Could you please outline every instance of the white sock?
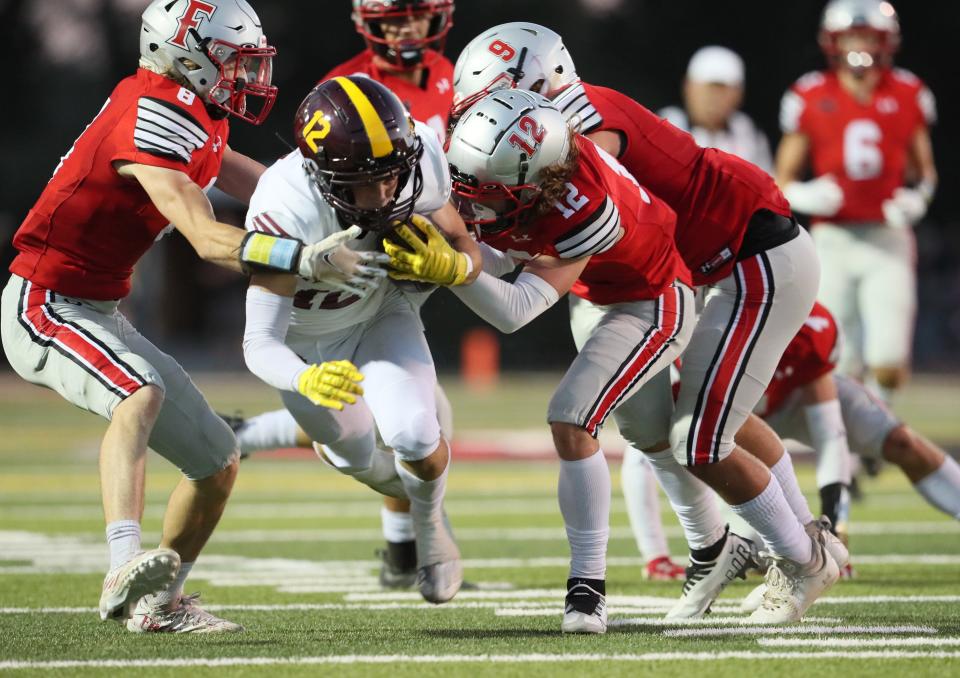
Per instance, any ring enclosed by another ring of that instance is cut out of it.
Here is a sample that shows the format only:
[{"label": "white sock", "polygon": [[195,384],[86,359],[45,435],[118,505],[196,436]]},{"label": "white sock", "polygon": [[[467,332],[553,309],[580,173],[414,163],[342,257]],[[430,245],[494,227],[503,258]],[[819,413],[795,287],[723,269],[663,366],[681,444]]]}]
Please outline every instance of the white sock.
[{"label": "white sock", "polygon": [[436,479],[429,481],[421,480],[407,469],[396,456],[395,467],[411,503],[411,518],[416,535],[418,563],[421,566],[459,558],[459,551],[444,526],[443,502],[447,478],[450,467],[450,463]]},{"label": "white sock", "polygon": [[296,435],[298,426],[292,415],[286,409],[282,409],[264,413],[248,419],[237,435],[238,442],[242,453],[247,454],[260,451],[296,447]]},{"label": "white sock", "polygon": [[396,512],[382,505],[381,510],[381,519],[383,535],[386,541],[396,543],[408,542],[415,540],[415,533],[412,518],[410,512]]},{"label": "white sock", "polygon": [[694,476],[677,462],[671,450],[666,450],[646,454],[659,482],[680,522],[690,549],[701,549],[713,545],[725,535],[726,525],[720,514],[714,494],[707,485]]},{"label": "white sock", "polygon": [[176,603],[182,595],[185,583],[196,561],[190,562],[181,562],[180,568],[176,577],[167,589],[159,593],[155,594],[151,600],[152,604],[163,606],[170,606]]},{"label": "white sock", "polygon": [[760,534],[769,550],[776,555],[788,558],[802,564],[808,563],[813,556],[811,539],[785,499],[780,486],[775,477],[771,476],[770,481],[765,489],[754,498],[742,504],[731,506],[732,510],[739,515]]},{"label": "white sock", "polygon": [[135,520],[120,520],[109,523],[106,527],[106,535],[110,556],[110,571],[128,562],[135,555],[141,551],[141,527],[139,522]]},{"label": "white sock", "polygon": [[570,578],[605,579],[607,546],[609,538],[609,519],[611,495],[611,483],[608,465],[601,449],[588,458],[573,461],[560,459],[560,469],[558,483],[558,499],[565,526],[571,553]]},{"label": "white sock", "polygon": [[839,400],[834,399],[804,407],[804,414],[812,445],[817,454],[817,487],[822,488],[828,485],[839,483],[848,486],[851,480],[851,461],[846,432]]},{"label": "white sock", "polygon": [[799,487],[798,481],[793,467],[790,454],[784,449],[782,457],[770,470],[780,487],[783,495],[793,513],[803,526],[815,520],[806,499]]},{"label": "white sock", "polygon": [[628,446],[625,450],[621,468],[621,484],[631,528],[634,534],[638,549],[643,557],[648,561],[670,555],[661,520],[657,481],[653,469],[643,453],[632,446]]},{"label": "white sock", "polygon": [[944,461],[938,469],[915,484],[917,491],[934,507],[960,521],[960,464],[950,456],[946,456]]}]

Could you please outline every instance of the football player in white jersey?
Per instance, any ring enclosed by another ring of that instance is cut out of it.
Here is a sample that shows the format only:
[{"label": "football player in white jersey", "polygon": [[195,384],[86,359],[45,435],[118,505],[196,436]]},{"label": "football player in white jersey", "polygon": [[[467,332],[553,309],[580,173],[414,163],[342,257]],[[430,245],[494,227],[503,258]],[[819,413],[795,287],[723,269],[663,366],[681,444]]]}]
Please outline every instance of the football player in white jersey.
[{"label": "football player in white jersey", "polygon": [[[382,84],[365,77],[336,77],[315,87],[302,102],[294,121],[298,148],[266,170],[252,198],[246,222],[247,229],[310,239],[358,226],[363,235],[329,255],[331,283],[314,284],[266,274],[253,276],[248,292],[244,354],[251,372],[280,390],[283,403],[313,442],[319,456],[333,467],[386,495],[410,499],[417,547],[418,586],[425,599],[436,604],[450,600],[460,588],[462,576],[461,558],[442,507],[449,462],[449,447],[439,428],[435,396],[436,372],[423,332],[416,294],[387,279],[380,247],[382,238],[403,222],[429,217],[446,237],[427,243],[414,257],[417,268],[455,285],[474,280],[481,267],[480,251],[449,201],[451,180],[437,134],[424,124],[414,122],[396,96]],[[364,376],[364,395],[355,406],[338,411],[318,408],[298,391],[297,383],[312,376],[308,365],[317,356],[353,361]],[[393,454],[377,446],[377,431]]]}]

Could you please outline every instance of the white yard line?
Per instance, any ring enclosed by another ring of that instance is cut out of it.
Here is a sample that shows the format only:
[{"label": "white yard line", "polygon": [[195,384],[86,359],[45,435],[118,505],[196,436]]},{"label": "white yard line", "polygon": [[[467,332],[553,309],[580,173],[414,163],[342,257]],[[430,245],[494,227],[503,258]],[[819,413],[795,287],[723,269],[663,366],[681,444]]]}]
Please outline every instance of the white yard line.
[{"label": "white yard line", "polygon": [[699,652],[667,652],[632,654],[551,654],[467,655],[460,654],[436,655],[343,655],[288,657],[235,657],[180,659],[149,658],[122,660],[73,660],[39,661],[14,660],[0,661],[0,670],[34,669],[131,668],[323,665],[382,664],[408,663],[413,664],[498,663],[508,664],[519,663],[622,662],[659,662],[672,661],[713,662],[719,660],[797,660],[806,662],[829,659],[909,659],[960,658],[960,652],[878,650],[873,651],[775,652],[741,651]]},{"label": "white yard line", "polygon": [[890,638],[760,638],[757,641],[759,645],[767,647],[901,647],[926,646],[960,646],[960,637],[910,637],[898,638],[892,637]]},{"label": "white yard line", "polygon": [[824,634],[828,635],[835,634],[934,634],[938,632],[936,628],[928,626],[906,625],[867,625],[833,626],[807,625],[802,623],[797,625],[783,626],[754,626],[744,625],[738,628],[717,627],[713,628],[678,629],[668,629],[663,632],[663,636],[679,638],[732,636],[737,635]]}]

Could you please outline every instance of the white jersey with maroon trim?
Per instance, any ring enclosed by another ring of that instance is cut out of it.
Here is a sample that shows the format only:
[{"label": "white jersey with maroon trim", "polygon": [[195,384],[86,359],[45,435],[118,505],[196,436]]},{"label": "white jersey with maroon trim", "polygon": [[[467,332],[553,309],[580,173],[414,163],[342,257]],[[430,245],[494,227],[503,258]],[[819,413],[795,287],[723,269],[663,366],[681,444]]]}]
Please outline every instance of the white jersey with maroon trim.
[{"label": "white jersey with maroon trim", "polygon": [[[245,224],[246,229],[296,238],[312,244],[343,229],[334,210],[324,199],[302,167],[303,157],[298,149],[280,159],[264,172],[250,201]],[[386,290],[392,283],[386,283],[364,299],[323,285],[298,279],[290,329],[300,333],[327,333],[366,321],[374,315],[384,298]],[[420,164],[425,185],[413,212],[427,216],[441,208],[449,201],[451,186],[448,166],[436,133],[424,123],[415,122],[416,133],[423,142],[424,151]],[[358,251],[378,251],[382,235],[366,233],[363,238],[348,242],[346,246]],[[400,200],[408,197],[412,191],[412,177],[401,193]]]}]

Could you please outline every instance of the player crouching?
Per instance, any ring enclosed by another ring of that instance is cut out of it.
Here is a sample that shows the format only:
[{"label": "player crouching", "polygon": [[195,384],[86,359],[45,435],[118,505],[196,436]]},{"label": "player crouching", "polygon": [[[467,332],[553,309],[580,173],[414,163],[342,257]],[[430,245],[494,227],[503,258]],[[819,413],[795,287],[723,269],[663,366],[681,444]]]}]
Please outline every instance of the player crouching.
[{"label": "player crouching", "polygon": [[[410,500],[417,555],[419,591],[428,602],[443,603],[454,597],[463,582],[460,554],[442,508],[449,465],[449,447],[440,430],[435,398],[436,372],[416,306],[401,288],[386,278],[379,240],[414,214],[427,215],[462,252],[449,251],[443,259],[421,255],[416,259],[443,282],[457,285],[475,277],[470,270],[479,268],[479,251],[449,200],[451,181],[439,139],[427,125],[412,120],[397,96],[383,85],[364,76],[336,77],[315,87],[302,102],[294,120],[298,148],[266,170],[251,200],[245,227],[251,231],[279,232],[306,239],[324,238],[358,227],[364,236],[329,255],[330,280],[315,284],[265,273],[253,276],[247,297],[244,354],[250,371],[279,390],[284,406],[313,442],[319,456],[329,465],[386,495]],[[364,378],[364,394],[353,407],[336,411],[315,406],[321,403],[303,385],[313,379],[309,363],[346,358],[355,362]],[[377,431],[393,454],[377,445]]]}]

